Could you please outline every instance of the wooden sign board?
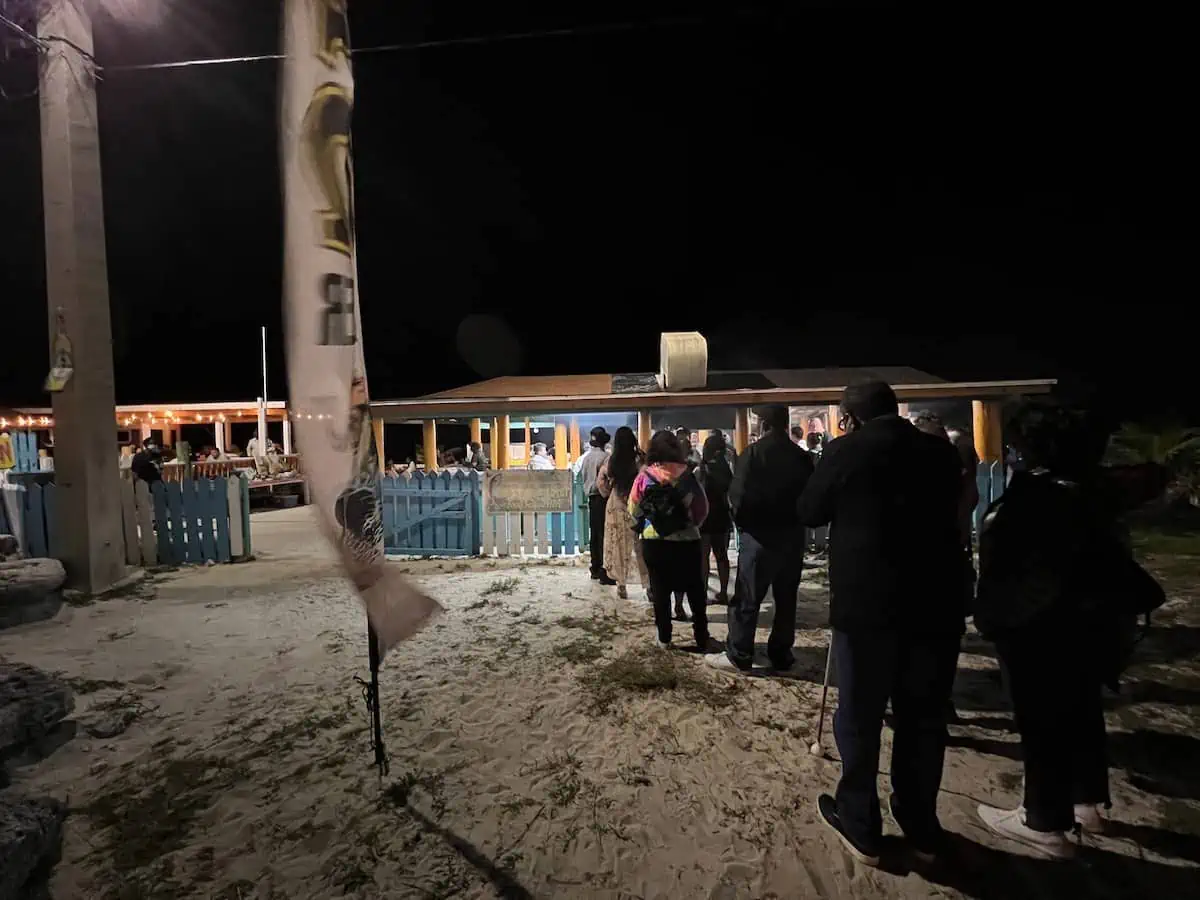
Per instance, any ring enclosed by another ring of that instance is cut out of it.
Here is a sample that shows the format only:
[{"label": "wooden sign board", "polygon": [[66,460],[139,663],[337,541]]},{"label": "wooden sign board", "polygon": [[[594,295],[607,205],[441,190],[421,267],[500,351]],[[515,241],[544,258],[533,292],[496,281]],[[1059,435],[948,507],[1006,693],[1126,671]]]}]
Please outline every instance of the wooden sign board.
[{"label": "wooden sign board", "polygon": [[484,508],[488,515],[495,514],[529,512],[572,512],[573,484],[573,473],[569,470],[540,471],[522,470],[492,470],[485,473],[484,490]]}]

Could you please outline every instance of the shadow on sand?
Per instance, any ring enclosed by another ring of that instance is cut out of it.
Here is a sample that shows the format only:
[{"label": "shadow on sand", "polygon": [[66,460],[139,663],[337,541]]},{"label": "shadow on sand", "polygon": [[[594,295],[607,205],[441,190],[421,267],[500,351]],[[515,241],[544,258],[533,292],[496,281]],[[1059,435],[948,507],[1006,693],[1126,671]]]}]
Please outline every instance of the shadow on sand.
[{"label": "shadow on sand", "polygon": [[[890,839],[885,850],[884,869],[900,876],[915,871],[933,884],[956,890],[976,900],[1050,900],[1054,898],[1083,897],[1092,898],[1175,897],[1196,896],[1197,876],[1196,869],[1173,866],[1107,852],[1093,845],[1084,845],[1073,862],[1062,862],[1037,859],[988,847],[962,835],[950,834],[947,853],[935,865],[916,867],[906,860],[900,839]],[[1178,840],[1179,836],[1144,826],[1125,826],[1140,829],[1137,838],[1149,846],[1156,840]],[[1196,838],[1184,838],[1191,843],[1187,849],[1195,855]],[[1173,855],[1182,855],[1176,846]]]}]

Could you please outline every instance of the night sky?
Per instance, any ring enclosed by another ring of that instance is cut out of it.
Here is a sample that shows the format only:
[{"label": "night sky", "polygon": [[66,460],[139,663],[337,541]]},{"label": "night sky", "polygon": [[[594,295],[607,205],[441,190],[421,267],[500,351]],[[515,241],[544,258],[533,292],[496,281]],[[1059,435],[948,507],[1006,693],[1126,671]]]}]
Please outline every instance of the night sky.
[{"label": "night sky", "polygon": [[[886,12],[795,11],[798,4],[542,3],[549,13],[517,13],[509,5],[351,0],[351,28],[357,48],[641,20],[640,29],[356,56],[355,152],[360,281],[368,370],[375,399],[414,395],[495,375],[656,370],[659,331],[700,329],[709,339],[711,368],[908,364],[951,379],[1059,377],[1095,384],[1131,414],[1174,409],[1200,416],[1189,367],[1196,351],[1198,159],[1187,54],[1121,39],[1039,34],[1039,46],[968,23],[923,22]],[[187,58],[274,53],[280,40],[277,2],[170,3],[160,20],[135,26],[101,16],[96,23],[97,59],[107,67],[99,92],[118,400],[126,403],[240,400],[257,395],[259,325],[268,325],[272,343],[271,392],[286,395],[281,327],[282,242],[275,61],[138,72],[118,67]],[[48,362],[34,58],[20,52],[0,67],[0,322],[0,406],[46,402],[39,389]]]}]

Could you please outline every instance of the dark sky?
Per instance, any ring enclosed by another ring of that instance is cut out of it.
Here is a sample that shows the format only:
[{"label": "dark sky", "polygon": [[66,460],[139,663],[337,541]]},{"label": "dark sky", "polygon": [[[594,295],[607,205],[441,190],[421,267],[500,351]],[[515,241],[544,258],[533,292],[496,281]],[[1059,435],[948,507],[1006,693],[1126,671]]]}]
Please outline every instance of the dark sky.
[{"label": "dark sky", "polygon": [[[703,18],[619,32],[360,55],[356,60],[355,150],[361,299],[372,393],[382,399],[459,385],[499,370],[534,373],[655,370],[660,330],[700,329],[708,336],[713,368],[909,364],[949,378],[1080,377],[1108,388],[1121,405],[1196,408],[1190,365],[1196,346],[1198,174],[1186,54],[1116,35],[1084,41],[1076,31],[1000,36],[985,23],[922,21],[886,12],[836,13],[763,3],[595,3],[487,4],[351,0],[352,33],[357,47],[692,15]],[[257,394],[259,325],[271,329],[271,392],[285,394],[280,326],[281,238],[277,134],[277,64],[265,62],[164,71],[120,71],[118,66],[183,58],[272,53],[279,47],[278,3],[215,0],[174,5],[153,27],[97,20],[97,58],[108,67],[99,94],[118,397],[124,403],[251,398]],[[37,100],[31,97],[33,59],[20,54],[0,67],[0,189],[1,405],[37,401],[47,365]],[[494,359],[507,327],[518,350]],[[477,314],[499,318],[477,335]]]}]

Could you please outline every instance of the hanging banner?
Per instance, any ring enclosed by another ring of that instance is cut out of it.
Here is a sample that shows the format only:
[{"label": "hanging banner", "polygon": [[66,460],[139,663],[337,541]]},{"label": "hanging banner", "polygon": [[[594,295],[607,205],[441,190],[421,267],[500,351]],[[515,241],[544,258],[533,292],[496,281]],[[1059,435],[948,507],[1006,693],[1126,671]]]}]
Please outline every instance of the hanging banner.
[{"label": "hanging banner", "polygon": [[379,467],[374,444],[361,339],[361,320],[357,300],[350,131],[354,94],[345,0],[284,0],[281,135],[285,223],[284,300],[289,388],[297,440],[322,525],[338,549],[378,637],[380,654],[418,630],[441,608],[386,565],[379,493]]}]

